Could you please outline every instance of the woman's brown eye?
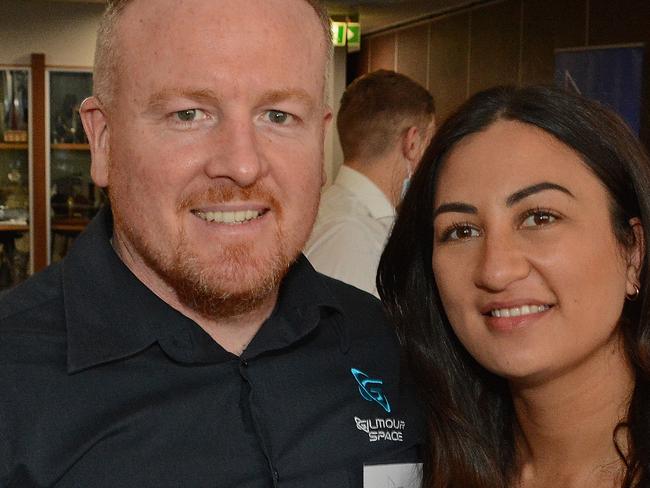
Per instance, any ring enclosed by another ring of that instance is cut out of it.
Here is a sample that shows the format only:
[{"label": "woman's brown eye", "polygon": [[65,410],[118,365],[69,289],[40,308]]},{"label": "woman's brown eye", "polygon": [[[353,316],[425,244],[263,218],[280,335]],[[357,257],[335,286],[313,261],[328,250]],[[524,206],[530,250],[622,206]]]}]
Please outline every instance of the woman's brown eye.
[{"label": "woman's brown eye", "polygon": [[554,222],[557,218],[555,216],[548,212],[537,211],[539,212],[534,212],[527,216],[522,225],[524,227],[533,227],[547,225]]},{"label": "woman's brown eye", "polygon": [[473,238],[479,236],[479,232],[476,228],[469,226],[458,226],[453,229],[447,234],[447,240],[460,240]]}]

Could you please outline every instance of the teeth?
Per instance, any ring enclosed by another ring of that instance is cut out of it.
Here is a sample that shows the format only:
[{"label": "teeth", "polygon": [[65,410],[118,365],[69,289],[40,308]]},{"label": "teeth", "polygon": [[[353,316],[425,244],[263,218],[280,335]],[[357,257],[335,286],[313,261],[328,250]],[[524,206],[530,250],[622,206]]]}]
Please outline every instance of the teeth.
[{"label": "teeth", "polygon": [[524,305],[520,307],[497,309],[491,310],[490,314],[494,317],[504,317],[508,318],[511,317],[515,317],[532,314],[539,313],[549,309],[551,307],[548,305]]},{"label": "teeth", "polygon": [[245,210],[230,212],[223,211],[207,212],[197,211],[193,213],[200,218],[209,222],[225,223],[230,224],[238,224],[252,220],[259,217],[262,213],[260,211],[250,210]]}]

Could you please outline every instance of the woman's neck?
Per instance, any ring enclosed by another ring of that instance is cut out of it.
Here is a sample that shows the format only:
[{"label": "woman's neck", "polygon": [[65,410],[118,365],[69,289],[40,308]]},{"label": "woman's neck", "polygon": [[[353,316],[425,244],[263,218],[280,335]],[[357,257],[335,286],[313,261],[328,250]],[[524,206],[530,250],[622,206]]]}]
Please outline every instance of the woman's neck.
[{"label": "woman's neck", "polygon": [[599,352],[571,370],[535,384],[520,384],[513,382],[511,387],[517,420],[516,439],[517,450],[521,468],[520,487],[554,486],[560,488],[581,487],[620,486],[624,465],[617,452],[616,445],[625,453],[627,449],[627,433],[620,430],[614,443],[614,431],[621,420],[625,419],[634,384],[633,372],[619,342],[615,341],[611,348]]}]

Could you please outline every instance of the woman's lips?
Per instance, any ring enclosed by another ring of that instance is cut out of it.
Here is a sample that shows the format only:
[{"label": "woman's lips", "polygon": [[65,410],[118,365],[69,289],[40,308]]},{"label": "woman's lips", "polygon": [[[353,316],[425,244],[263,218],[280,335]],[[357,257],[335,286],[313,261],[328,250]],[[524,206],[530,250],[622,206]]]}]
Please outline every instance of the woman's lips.
[{"label": "woman's lips", "polygon": [[524,303],[516,305],[499,305],[488,307],[483,314],[489,327],[495,330],[502,331],[509,331],[523,327],[543,317],[553,309],[554,305],[547,303],[534,303]]}]

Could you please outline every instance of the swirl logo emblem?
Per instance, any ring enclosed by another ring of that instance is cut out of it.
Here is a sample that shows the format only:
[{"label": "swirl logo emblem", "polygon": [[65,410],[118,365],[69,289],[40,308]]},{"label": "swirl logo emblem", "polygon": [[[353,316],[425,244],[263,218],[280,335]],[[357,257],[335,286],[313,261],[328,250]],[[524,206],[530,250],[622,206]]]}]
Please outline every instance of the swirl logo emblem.
[{"label": "swirl logo emblem", "polygon": [[355,368],[351,368],[351,372],[353,376],[358,384],[359,392],[364,399],[368,401],[373,401],[379,404],[386,412],[390,413],[391,410],[389,402],[386,396],[384,395],[382,390],[383,380],[370,378],[367,374]]}]

